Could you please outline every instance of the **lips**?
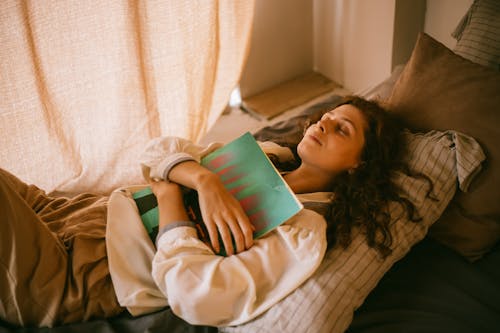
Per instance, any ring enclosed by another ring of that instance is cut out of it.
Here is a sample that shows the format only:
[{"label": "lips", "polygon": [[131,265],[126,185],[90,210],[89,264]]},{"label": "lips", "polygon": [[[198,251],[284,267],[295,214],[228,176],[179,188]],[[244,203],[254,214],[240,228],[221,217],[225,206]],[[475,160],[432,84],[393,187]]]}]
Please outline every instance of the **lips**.
[{"label": "lips", "polygon": [[311,134],[309,134],[308,137],[312,140],[319,144],[320,145],[322,145],[322,143],[315,135]]}]

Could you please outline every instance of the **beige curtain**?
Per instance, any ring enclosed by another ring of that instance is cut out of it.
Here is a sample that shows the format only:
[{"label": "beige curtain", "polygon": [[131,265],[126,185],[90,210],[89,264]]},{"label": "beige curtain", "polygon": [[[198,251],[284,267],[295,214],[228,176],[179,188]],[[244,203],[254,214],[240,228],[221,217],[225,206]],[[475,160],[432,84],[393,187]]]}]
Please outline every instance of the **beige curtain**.
[{"label": "beige curtain", "polygon": [[28,182],[36,184],[50,192],[54,190],[66,192],[95,191],[107,192],[121,185],[142,182],[136,158],[150,138],[162,135],[173,135],[198,140],[215,121],[225,107],[232,89],[237,84],[247,52],[253,16],[254,2],[247,0],[183,0],[133,1],[108,0],[102,1],[56,0],[21,1],[1,0],[0,6],[0,166]]}]

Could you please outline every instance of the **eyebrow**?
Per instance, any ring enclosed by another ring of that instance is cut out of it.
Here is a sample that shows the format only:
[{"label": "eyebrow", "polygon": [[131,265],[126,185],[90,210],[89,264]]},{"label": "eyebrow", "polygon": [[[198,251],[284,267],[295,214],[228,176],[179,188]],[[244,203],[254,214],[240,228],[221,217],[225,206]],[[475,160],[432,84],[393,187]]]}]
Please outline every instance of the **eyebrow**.
[{"label": "eyebrow", "polygon": [[[349,123],[350,123],[354,130],[355,132],[356,130],[357,133],[358,129],[353,121],[352,121],[348,118],[345,117],[341,115],[339,115],[339,117],[340,119]],[[326,113],[334,114],[333,113],[333,111],[335,110],[331,110]]]}]

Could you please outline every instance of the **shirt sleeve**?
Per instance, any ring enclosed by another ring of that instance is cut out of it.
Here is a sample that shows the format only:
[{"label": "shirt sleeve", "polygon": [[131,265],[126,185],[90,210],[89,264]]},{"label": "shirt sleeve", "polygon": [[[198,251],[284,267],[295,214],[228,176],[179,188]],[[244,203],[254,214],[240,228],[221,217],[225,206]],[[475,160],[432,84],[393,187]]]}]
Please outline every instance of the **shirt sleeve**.
[{"label": "shirt sleeve", "polygon": [[[185,161],[195,161],[199,163],[202,157],[224,145],[217,142],[204,146],[198,145],[186,139],[176,137],[168,136],[166,137],[160,137],[153,139],[149,142],[139,158],[139,160],[144,178],[149,181],[151,179],[160,180],[168,180],[168,175],[171,169],[176,165]],[[266,153],[271,153],[277,156],[281,162],[293,159],[293,154],[289,148],[282,147],[272,142],[259,142],[259,144]]]},{"label": "shirt sleeve", "polygon": [[314,273],[321,262],[326,250],[326,223],[322,216],[312,211],[304,209],[286,223],[255,242],[252,248],[236,255],[225,257],[215,255],[209,247],[197,238],[195,229],[190,227],[179,227],[166,232],[158,241],[158,250],[153,259],[152,275],[160,290],[164,293],[173,312],[188,322],[195,325],[227,326],[240,324],[252,319],[268,309],[294,290]]},{"label": "shirt sleeve", "polygon": [[207,146],[202,146],[195,144],[188,140],[177,137],[159,137],[150,141],[139,158],[142,171],[144,178],[149,181],[151,179],[160,180],[168,180],[168,174],[173,167],[178,164],[185,161],[195,161],[199,163],[202,157],[221,146],[221,143],[212,143]]}]

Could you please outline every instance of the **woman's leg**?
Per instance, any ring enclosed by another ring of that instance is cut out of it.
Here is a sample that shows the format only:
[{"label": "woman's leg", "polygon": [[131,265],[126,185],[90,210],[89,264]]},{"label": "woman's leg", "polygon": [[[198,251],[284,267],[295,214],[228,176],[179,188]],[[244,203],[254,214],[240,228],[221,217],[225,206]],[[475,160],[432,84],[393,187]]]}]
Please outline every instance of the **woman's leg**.
[{"label": "woman's leg", "polygon": [[57,320],[57,316],[65,288],[68,256],[63,245],[34,211],[31,205],[42,207],[49,199],[44,192],[32,186],[27,185],[9,173],[4,170],[0,169],[0,290],[0,315],[5,321],[18,325],[50,326]]},{"label": "woman's leg", "polygon": [[109,272],[105,242],[107,198],[91,194],[84,194],[71,198],[58,198],[50,197],[34,185],[27,185],[11,174],[0,169],[0,257],[0,317],[5,320],[14,324],[26,326],[52,326],[56,324],[76,322],[113,316],[123,311],[117,301]]},{"label": "woman's leg", "polygon": [[[107,197],[87,193],[68,199],[64,204],[59,204],[57,209],[46,212],[41,216],[49,226],[54,229],[68,251],[70,264],[63,301],[59,313],[61,323],[67,323],[91,320],[97,318],[105,318],[117,315],[124,310],[118,303],[109,272],[105,238],[106,231]],[[60,220],[64,221],[64,225],[57,230],[53,225],[58,226]]]}]

